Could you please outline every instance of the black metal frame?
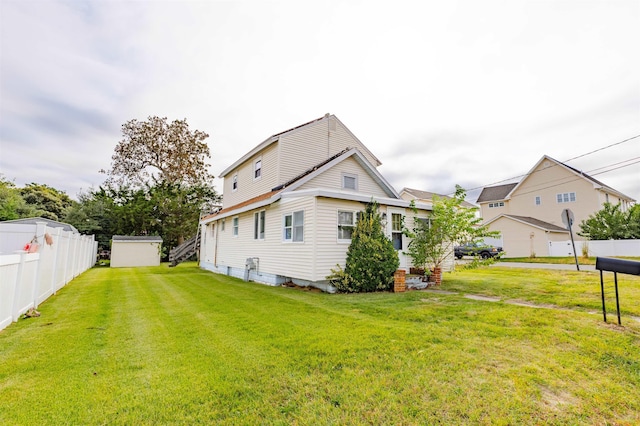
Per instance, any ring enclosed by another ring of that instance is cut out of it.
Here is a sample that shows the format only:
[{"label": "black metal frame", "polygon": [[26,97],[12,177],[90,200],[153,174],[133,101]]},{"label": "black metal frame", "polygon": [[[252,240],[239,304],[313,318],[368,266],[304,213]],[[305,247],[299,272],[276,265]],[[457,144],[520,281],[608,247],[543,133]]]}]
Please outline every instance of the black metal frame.
[{"label": "black metal frame", "polygon": [[604,322],[607,322],[606,314],[604,286],[603,275],[603,271],[609,271],[614,273],[614,277],[616,300],[616,305],[618,324],[621,325],[620,311],[618,285],[617,272],[633,275],[640,275],[640,262],[627,260],[596,257],[596,264],[595,268],[600,271],[601,294],[602,300],[602,306]]}]

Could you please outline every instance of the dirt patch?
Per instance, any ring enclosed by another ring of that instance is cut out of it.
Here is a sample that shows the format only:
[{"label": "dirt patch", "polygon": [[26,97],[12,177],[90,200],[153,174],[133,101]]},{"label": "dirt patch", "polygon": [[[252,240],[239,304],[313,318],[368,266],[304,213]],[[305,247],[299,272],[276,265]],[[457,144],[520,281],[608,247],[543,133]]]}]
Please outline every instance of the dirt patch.
[{"label": "dirt patch", "polygon": [[539,387],[541,394],[541,400],[545,405],[555,409],[559,409],[564,406],[570,405],[574,405],[578,402],[575,397],[569,393],[565,391],[555,391],[545,386],[540,385]]},{"label": "dirt patch", "polygon": [[501,299],[496,297],[483,296],[479,295],[465,294],[464,297],[470,299],[480,301],[497,302],[501,301]]},{"label": "dirt patch", "polygon": [[555,305],[549,304],[539,304],[522,300],[514,299],[516,300],[506,300],[505,303],[518,306],[530,307],[535,308],[556,309],[563,309]]}]

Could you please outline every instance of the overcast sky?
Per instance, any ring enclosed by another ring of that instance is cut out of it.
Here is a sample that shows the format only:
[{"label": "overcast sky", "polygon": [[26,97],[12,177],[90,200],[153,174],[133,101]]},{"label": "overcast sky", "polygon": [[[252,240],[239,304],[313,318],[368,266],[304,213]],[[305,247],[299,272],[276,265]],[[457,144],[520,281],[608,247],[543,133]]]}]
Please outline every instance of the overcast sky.
[{"label": "overcast sky", "polygon": [[[527,173],[545,153],[561,162],[597,150],[567,163],[640,201],[640,137],[621,143],[640,134],[640,1],[527,1],[521,0],[391,1],[56,1],[0,0],[0,173],[20,186],[30,182],[49,184],[75,198],[79,191],[98,187],[106,177],[97,171],[108,168],[124,122],[154,115],[187,120],[191,128],[208,132],[212,173],[217,174],[269,136],[329,113],[335,114],[383,163],[379,170],[398,191],[404,186],[446,194],[458,184],[471,190]],[[470,201],[477,199],[478,191],[471,191]]]}]

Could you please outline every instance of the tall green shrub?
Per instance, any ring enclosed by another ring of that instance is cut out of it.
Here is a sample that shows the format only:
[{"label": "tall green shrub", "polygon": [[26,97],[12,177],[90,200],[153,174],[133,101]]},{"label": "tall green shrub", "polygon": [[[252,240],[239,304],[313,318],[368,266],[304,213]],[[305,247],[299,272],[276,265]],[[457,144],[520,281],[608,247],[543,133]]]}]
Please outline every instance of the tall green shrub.
[{"label": "tall green shrub", "polygon": [[390,290],[393,284],[393,275],[399,266],[399,259],[391,241],[384,233],[377,203],[373,202],[367,205],[365,210],[359,214],[347,254],[345,269],[336,271],[329,278],[340,292],[368,292]]}]

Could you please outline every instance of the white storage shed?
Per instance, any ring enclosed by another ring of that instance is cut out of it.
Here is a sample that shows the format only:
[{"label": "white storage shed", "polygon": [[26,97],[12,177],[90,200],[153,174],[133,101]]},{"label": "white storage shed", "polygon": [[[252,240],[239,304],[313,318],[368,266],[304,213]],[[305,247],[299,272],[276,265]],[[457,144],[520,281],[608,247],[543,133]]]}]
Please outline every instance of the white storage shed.
[{"label": "white storage shed", "polygon": [[112,237],[111,256],[110,267],[128,267],[151,266],[156,266],[160,265],[162,238],[159,236],[122,236],[116,235]]}]

